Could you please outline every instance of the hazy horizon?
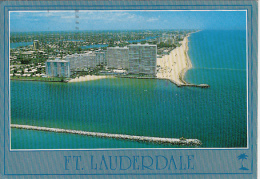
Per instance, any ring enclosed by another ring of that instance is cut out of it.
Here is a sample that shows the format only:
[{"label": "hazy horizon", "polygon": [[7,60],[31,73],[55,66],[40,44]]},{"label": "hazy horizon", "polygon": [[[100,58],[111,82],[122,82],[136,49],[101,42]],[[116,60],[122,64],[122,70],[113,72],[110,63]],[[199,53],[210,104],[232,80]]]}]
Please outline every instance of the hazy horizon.
[{"label": "hazy horizon", "polygon": [[85,11],[87,10],[76,12],[71,10],[71,11],[34,11],[29,12],[27,11],[19,12],[15,11],[10,13],[10,32],[36,32],[43,31],[41,32],[58,31],[77,31],[76,28],[80,31],[104,31],[111,30],[109,31],[140,30],[198,30],[196,29],[205,30],[246,30],[246,11],[163,11],[148,11],[112,10],[106,11],[102,10],[98,11]]}]

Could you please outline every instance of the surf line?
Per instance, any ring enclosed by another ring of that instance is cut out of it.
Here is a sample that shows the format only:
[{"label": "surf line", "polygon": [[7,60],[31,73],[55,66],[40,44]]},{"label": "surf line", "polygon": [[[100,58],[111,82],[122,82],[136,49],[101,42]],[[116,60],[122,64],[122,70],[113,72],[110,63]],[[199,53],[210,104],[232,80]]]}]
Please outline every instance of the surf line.
[{"label": "surf line", "polygon": [[46,131],[51,132],[66,133],[83,135],[96,137],[103,138],[110,138],[128,140],[136,141],[141,142],[148,142],[160,144],[182,145],[195,146],[203,145],[201,141],[197,139],[189,139],[179,138],[181,139],[175,138],[165,138],[157,137],[139,136],[120,134],[101,133],[99,132],[91,132],[76,130],[65,129],[55,128],[41,127],[37,126],[23,125],[15,124],[11,124],[11,128],[14,128],[31,130]]}]

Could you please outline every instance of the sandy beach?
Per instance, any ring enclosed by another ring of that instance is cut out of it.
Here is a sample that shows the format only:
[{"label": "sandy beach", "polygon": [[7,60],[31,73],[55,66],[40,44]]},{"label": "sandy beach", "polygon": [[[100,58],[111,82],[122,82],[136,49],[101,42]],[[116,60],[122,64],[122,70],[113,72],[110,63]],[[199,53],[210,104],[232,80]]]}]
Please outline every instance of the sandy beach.
[{"label": "sandy beach", "polygon": [[92,75],[89,75],[85,76],[81,76],[78,78],[72,79],[68,81],[71,82],[78,82],[89,81],[102,79],[109,78],[114,78],[114,76],[100,76]]},{"label": "sandy beach", "polygon": [[169,55],[166,55],[161,58],[157,58],[157,67],[158,71],[157,74],[157,78],[162,79],[168,79],[175,83],[176,85],[180,86],[188,84],[190,84],[184,81],[184,76],[187,70],[193,67],[187,53],[188,51],[188,39],[189,35],[184,38],[184,39],[181,43],[183,44],[182,45],[171,51]]}]

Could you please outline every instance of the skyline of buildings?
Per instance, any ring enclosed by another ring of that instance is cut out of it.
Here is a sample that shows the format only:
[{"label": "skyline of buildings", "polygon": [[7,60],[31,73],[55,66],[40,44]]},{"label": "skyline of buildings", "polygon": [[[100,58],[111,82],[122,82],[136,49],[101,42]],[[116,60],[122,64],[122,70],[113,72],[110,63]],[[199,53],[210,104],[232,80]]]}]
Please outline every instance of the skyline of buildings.
[{"label": "skyline of buildings", "polygon": [[64,60],[57,58],[54,60],[47,60],[46,65],[46,73],[47,77],[61,76],[68,77],[71,75],[66,71],[85,71],[91,69],[93,69],[99,65],[104,67],[108,70],[115,69],[124,71],[124,74],[137,75],[135,74],[144,75],[148,75],[155,76],[156,74],[157,47],[157,45],[143,44],[131,44],[127,46],[123,47],[108,47],[106,51],[98,51],[80,54],[67,55]]}]

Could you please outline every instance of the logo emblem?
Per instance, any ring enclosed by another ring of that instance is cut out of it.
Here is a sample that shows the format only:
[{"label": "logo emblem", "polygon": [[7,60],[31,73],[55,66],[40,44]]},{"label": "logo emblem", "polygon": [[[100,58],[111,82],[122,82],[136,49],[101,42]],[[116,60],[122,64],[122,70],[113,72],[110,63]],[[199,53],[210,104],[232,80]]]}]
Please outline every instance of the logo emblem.
[{"label": "logo emblem", "polygon": [[249,169],[243,166],[243,160],[247,160],[247,156],[248,157],[245,153],[240,154],[238,157],[237,156],[238,160],[241,160],[241,168],[238,169],[240,170],[249,170]]}]

